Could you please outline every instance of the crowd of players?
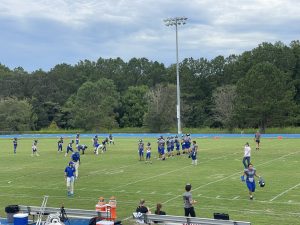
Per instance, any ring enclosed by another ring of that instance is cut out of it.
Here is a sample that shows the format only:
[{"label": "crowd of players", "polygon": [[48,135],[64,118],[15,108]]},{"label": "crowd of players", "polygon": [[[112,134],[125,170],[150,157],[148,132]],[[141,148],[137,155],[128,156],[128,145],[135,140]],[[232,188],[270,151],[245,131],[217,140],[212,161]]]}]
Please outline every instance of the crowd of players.
[{"label": "crowd of players", "polygon": [[[196,142],[197,141],[192,141],[190,134],[186,134],[181,136],[181,138],[180,139],[177,135],[175,136],[170,136],[165,139],[162,135],[157,139],[157,143],[158,159],[161,160],[166,160],[166,158],[168,158],[176,156],[183,154],[187,154],[189,156],[188,157],[192,158],[192,163],[193,165],[197,165],[197,160],[198,146]],[[152,143],[148,142],[145,148],[145,144],[141,138],[138,143],[138,149],[139,159],[140,161],[144,160],[144,153],[146,150],[146,162],[148,162],[152,163],[151,158],[151,144]]]},{"label": "crowd of players", "polygon": [[[79,174],[80,156],[85,154],[85,150],[89,147],[86,145],[80,143],[80,135],[81,134],[77,133],[75,139],[70,141],[66,147],[66,151],[64,156],[67,157],[68,153],[71,152],[71,161],[69,161],[67,166],[64,171],[65,173],[65,178],[67,186],[67,195],[71,197],[74,195],[74,183],[76,179],[78,179]],[[111,134],[101,142],[96,134],[92,140],[94,150],[94,154],[97,155],[99,154],[99,151],[106,152],[107,148],[107,144],[114,144],[114,140]],[[31,156],[39,156],[38,151],[38,140],[34,140],[32,146],[32,152]],[[57,152],[62,154],[63,150],[64,138],[61,136],[57,142]],[[17,152],[18,142],[18,138],[13,138],[13,146],[14,154],[18,153]]]},{"label": "crowd of players", "polygon": [[[161,160],[165,160],[168,158],[182,155],[186,155],[192,159],[192,164],[196,166],[198,163],[197,157],[198,151],[198,146],[195,140],[192,141],[190,134],[185,134],[180,137],[176,136],[169,136],[165,138],[161,135],[157,140],[157,149],[158,155],[157,159]],[[80,163],[80,154],[84,155],[88,146],[80,143],[80,134],[77,132],[75,139],[69,142],[66,148],[65,157],[67,157],[68,153],[72,152],[70,161],[65,169],[65,176],[67,183],[68,196],[73,196],[74,192],[74,183],[75,179],[78,179],[78,170]],[[251,149],[249,143],[247,142],[244,147],[244,154],[243,161],[244,169],[243,174],[240,179],[245,182],[249,191],[249,196],[252,201],[256,186],[254,178],[259,176],[259,183],[261,187],[265,185],[263,178],[256,174],[256,170],[250,160],[251,154]],[[93,146],[93,151],[95,155],[98,155],[100,150],[103,153],[107,151],[107,144],[115,144],[112,134],[100,141],[96,134],[92,140]],[[141,161],[145,160],[146,163],[152,163],[151,158],[151,143],[149,142],[145,145],[144,141],[141,138],[138,142],[138,150],[139,160]],[[31,156],[39,156],[38,151],[38,140],[34,140],[32,146],[32,152]],[[256,150],[260,150],[260,142],[261,134],[256,131],[254,138],[256,145]],[[61,136],[57,142],[57,152],[59,153],[63,152],[63,146],[64,140]],[[18,138],[13,138],[13,145],[14,153],[17,154]],[[144,152],[146,152],[146,160],[144,157]],[[76,147],[73,147],[74,143]]]}]

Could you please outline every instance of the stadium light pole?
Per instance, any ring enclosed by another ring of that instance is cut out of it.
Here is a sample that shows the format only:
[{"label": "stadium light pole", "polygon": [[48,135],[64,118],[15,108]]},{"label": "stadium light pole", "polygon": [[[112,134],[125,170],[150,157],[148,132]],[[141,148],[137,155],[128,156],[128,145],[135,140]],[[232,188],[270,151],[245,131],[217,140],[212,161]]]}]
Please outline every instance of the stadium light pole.
[{"label": "stadium light pole", "polygon": [[180,99],[180,85],[179,72],[179,68],[178,49],[178,26],[186,24],[187,17],[175,17],[173,18],[168,18],[164,20],[166,26],[175,26],[176,36],[176,68],[177,86],[177,124],[178,134],[180,134],[182,133],[181,128],[181,118]]}]

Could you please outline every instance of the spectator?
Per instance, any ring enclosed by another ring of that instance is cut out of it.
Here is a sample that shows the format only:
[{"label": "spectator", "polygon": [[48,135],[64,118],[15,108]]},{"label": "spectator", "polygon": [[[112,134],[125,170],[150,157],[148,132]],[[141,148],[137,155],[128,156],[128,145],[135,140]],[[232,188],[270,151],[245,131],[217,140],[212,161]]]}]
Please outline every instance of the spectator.
[{"label": "spectator", "polygon": [[149,208],[144,205],[145,204],[145,200],[143,199],[141,199],[140,202],[139,206],[137,207],[136,212],[145,213],[143,214],[149,213],[150,213],[150,212]]},{"label": "spectator", "polygon": [[[156,208],[155,213],[157,215],[166,215],[166,212],[165,212],[161,210],[162,206],[162,204],[160,203],[158,203]],[[161,221],[152,221],[155,223],[161,223]]]}]

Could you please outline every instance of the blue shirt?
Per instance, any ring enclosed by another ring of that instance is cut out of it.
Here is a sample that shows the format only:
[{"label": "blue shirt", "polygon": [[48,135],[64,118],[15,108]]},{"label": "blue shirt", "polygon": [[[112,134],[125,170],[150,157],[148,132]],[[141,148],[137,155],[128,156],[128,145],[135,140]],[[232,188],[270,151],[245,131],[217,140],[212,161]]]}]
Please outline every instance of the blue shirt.
[{"label": "blue shirt", "polygon": [[93,140],[94,146],[98,145],[98,138],[94,137],[96,138],[93,138]]},{"label": "blue shirt", "polygon": [[79,152],[76,152],[72,154],[71,157],[74,162],[80,161],[80,156]]},{"label": "blue shirt", "polygon": [[75,173],[76,169],[73,167],[69,166],[68,165],[65,169],[66,176],[69,177],[73,177]]}]

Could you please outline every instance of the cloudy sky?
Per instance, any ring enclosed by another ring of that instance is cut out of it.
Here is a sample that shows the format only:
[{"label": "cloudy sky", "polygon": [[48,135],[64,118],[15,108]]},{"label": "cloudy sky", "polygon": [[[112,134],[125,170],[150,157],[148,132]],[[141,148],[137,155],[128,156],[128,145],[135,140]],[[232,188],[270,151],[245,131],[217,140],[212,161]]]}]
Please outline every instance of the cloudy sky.
[{"label": "cloudy sky", "polygon": [[290,41],[300,39],[300,1],[296,0],[0,0],[0,63],[5,65],[12,69],[19,66],[30,72],[41,68],[46,71],[61,63],[75,64],[81,60],[96,60],[100,57],[107,58],[121,57],[125,62],[134,57],[145,57],[150,60],[162,62],[167,66],[175,62],[175,27],[166,27],[162,19],[181,16],[188,17],[187,24],[179,27],[179,60],[189,57],[198,58],[203,57],[211,59],[219,55],[227,56],[234,53],[238,54],[246,50],[250,50],[262,42],[270,42],[281,41],[288,45]]}]

